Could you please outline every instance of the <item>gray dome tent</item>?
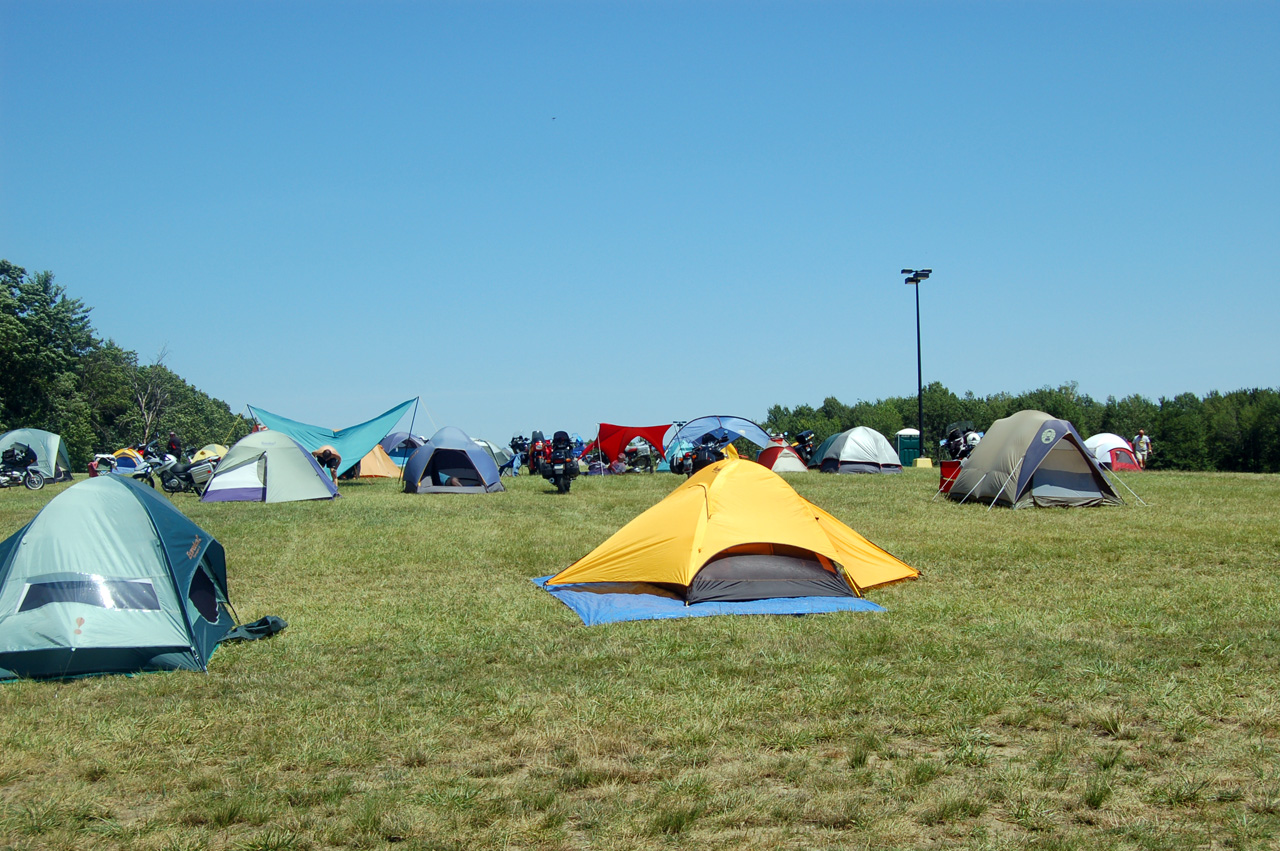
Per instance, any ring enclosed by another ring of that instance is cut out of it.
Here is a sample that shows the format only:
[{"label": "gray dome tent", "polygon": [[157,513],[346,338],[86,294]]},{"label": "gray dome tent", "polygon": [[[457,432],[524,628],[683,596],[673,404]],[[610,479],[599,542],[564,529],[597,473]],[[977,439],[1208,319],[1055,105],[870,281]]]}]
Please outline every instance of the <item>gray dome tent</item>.
[{"label": "gray dome tent", "polygon": [[404,473],[404,492],[409,493],[489,493],[506,491],[500,481],[498,466],[489,452],[456,427],[443,427],[427,443],[413,453],[406,463]]},{"label": "gray dome tent", "polygon": [[816,461],[822,472],[843,473],[901,473],[902,465],[898,455],[885,437],[876,430],[864,426],[859,426],[840,433],[823,442],[810,464]]},{"label": "gray dome tent", "polygon": [[994,423],[964,462],[948,494],[949,498],[959,501],[973,500],[1018,508],[1030,506],[1091,506],[1123,502],[1103,473],[1093,455],[1084,448],[1084,442],[1071,423],[1040,411],[1024,410]]}]

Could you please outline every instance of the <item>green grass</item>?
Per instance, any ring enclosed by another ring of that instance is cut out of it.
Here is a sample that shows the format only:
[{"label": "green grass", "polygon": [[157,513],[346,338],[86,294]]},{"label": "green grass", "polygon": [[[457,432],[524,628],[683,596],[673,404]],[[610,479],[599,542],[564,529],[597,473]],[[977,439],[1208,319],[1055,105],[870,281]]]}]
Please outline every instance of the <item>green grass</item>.
[{"label": "green grass", "polygon": [[[921,579],[870,592],[888,613],[714,618],[583,627],[565,607],[529,583],[582,555],[679,483],[670,475],[578,480],[568,496],[553,495],[543,480],[517,478],[508,493],[483,497],[402,495],[391,483],[348,483],[335,503],[205,505],[183,494],[174,503],[225,544],[233,603],[243,619],[280,614],[291,626],[271,641],[221,648],[206,675],[180,673],[0,686],[0,847],[24,849],[526,849],[1023,848],[1268,848],[1280,843],[1280,540],[1276,519],[1280,476],[1154,473],[1126,477],[1151,505],[1085,510],[994,510],[931,499],[937,472],[910,470],[897,477],[790,475],[799,492],[925,573]],[[0,536],[13,533],[64,486],[0,491]]]}]

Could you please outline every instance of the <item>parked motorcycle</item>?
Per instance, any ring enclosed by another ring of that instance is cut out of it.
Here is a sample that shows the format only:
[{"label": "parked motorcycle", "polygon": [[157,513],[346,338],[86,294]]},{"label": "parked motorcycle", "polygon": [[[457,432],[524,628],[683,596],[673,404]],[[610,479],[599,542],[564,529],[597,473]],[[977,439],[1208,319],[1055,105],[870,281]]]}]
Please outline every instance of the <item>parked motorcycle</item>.
[{"label": "parked motorcycle", "polygon": [[973,421],[962,421],[948,425],[946,433],[946,447],[951,460],[961,460],[967,457],[981,440],[981,435],[975,430]]},{"label": "parked motorcycle", "polygon": [[799,454],[806,466],[810,460],[815,447],[814,438],[814,432],[811,430],[805,430],[796,435],[791,447]]},{"label": "parked motorcycle", "polygon": [[541,475],[542,465],[550,461],[551,451],[551,442],[545,439],[542,432],[538,430],[534,430],[529,441],[527,459],[531,475]]},{"label": "parked motorcycle", "polygon": [[21,484],[31,490],[39,490],[45,485],[45,477],[39,472],[29,468],[37,462],[37,456],[27,445],[15,444],[0,454],[0,488],[15,487]]},{"label": "parked motorcycle", "polygon": [[540,462],[538,469],[539,474],[556,486],[558,493],[568,493],[573,479],[579,475],[578,461],[573,455],[573,445],[566,431],[556,431],[549,445],[549,456]]},{"label": "parked motorcycle", "polygon": [[208,458],[192,463],[188,449],[184,454],[186,458],[181,461],[171,453],[156,454],[156,462],[152,464],[154,474],[159,476],[163,490],[170,494],[191,491],[198,495],[202,494],[205,485],[211,477],[220,458]]},{"label": "parked motorcycle", "polygon": [[512,460],[507,464],[500,467],[500,475],[507,474],[514,476],[519,475],[520,470],[529,452],[530,444],[529,439],[521,435],[516,435],[511,439],[509,446],[513,454]]}]

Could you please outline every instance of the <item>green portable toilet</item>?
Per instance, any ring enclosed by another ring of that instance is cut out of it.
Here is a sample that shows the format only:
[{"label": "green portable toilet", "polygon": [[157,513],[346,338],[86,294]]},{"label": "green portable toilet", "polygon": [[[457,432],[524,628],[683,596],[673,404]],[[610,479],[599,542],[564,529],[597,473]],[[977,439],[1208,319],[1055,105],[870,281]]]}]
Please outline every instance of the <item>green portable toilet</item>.
[{"label": "green portable toilet", "polygon": [[897,444],[896,449],[902,466],[907,467],[913,466],[917,458],[922,457],[920,432],[914,428],[903,428],[895,434]]},{"label": "green portable toilet", "polygon": [[126,477],[100,476],[75,484],[49,502],[31,522],[0,544],[0,679],[19,677],[52,678],[179,669],[204,671],[218,641],[234,626],[228,607],[225,555],[221,545],[162,496]]}]

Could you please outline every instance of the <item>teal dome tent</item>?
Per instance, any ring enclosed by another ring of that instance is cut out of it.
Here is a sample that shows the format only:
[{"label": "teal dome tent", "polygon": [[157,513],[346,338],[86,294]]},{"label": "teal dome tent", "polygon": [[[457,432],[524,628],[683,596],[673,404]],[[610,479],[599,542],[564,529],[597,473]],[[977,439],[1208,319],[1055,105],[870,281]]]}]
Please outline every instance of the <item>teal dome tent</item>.
[{"label": "teal dome tent", "polygon": [[106,475],[75,484],[49,502],[32,521],[0,544],[0,679],[19,677],[52,678],[179,669],[204,671],[219,640],[232,628],[223,546],[154,491],[127,478]]}]

